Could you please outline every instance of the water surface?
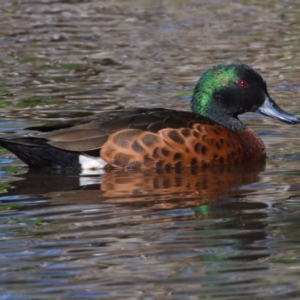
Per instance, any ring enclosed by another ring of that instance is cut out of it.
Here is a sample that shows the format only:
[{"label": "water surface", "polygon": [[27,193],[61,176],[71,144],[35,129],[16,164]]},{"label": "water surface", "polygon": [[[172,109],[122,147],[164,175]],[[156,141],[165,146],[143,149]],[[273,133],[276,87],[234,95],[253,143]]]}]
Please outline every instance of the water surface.
[{"label": "water surface", "polygon": [[[199,170],[185,170],[181,172],[127,172],[115,171],[104,174],[78,174],[30,170],[9,152],[0,149],[0,258],[0,299],[277,299],[295,299],[299,297],[299,255],[300,171],[299,126],[290,126],[256,114],[248,114],[242,117],[246,125],[259,133],[266,145],[268,156],[267,163]],[[299,72],[300,9],[296,1],[156,1],[117,0],[113,1],[47,0],[4,1],[0,7],[0,132],[2,136],[18,134],[23,128],[55,120],[91,115],[104,110],[126,107],[164,107],[188,110],[193,87],[203,71],[215,64],[236,62],[249,64],[261,73],[267,81],[271,96],[285,109],[299,116],[300,77]]]}]

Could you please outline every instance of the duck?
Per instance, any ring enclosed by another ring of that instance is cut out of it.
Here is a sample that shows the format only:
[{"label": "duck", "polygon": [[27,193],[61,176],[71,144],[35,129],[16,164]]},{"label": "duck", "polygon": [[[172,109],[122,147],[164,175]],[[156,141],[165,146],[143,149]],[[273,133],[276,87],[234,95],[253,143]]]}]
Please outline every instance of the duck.
[{"label": "duck", "polygon": [[263,142],[257,134],[242,123],[238,116],[247,112],[256,112],[289,124],[296,124],[300,122],[299,118],[281,109],[269,95],[266,83],[260,74],[252,68],[244,64],[225,64],[215,66],[203,73],[195,87],[191,101],[191,112],[164,108],[128,108],[103,112],[90,116],[49,123],[39,126],[26,128],[26,134],[11,139],[5,138],[0,138],[0,146],[10,151],[31,168],[62,169],[123,169],[127,170],[136,169],[180,169],[188,167],[208,167],[214,165],[228,165],[262,161],[266,160],[266,150]]}]

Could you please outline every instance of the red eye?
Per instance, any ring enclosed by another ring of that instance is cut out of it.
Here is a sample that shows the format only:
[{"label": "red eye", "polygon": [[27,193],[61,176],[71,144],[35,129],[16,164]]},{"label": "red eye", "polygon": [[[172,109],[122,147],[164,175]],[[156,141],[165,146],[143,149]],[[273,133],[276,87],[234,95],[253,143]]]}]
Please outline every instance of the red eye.
[{"label": "red eye", "polygon": [[248,82],[245,80],[239,80],[238,83],[239,87],[243,88],[247,88],[248,86]]}]

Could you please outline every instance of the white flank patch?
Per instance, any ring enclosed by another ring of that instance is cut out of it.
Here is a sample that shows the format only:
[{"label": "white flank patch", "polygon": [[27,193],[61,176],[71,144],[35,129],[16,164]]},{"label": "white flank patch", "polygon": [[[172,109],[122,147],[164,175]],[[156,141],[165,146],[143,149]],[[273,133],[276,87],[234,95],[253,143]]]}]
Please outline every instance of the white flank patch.
[{"label": "white flank patch", "polygon": [[101,175],[107,173],[105,172],[104,167],[108,164],[104,160],[100,158],[97,158],[81,155],[79,157],[79,162],[81,166],[81,171],[80,175],[84,175],[80,177],[80,186],[84,186],[93,184],[97,184],[101,183],[98,176],[94,178],[89,176],[94,175]]},{"label": "white flank patch", "polygon": [[108,163],[103,160],[104,159],[92,157],[89,156],[79,155],[79,162],[83,170],[95,170],[104,169],[104,168],[107,164]]}]

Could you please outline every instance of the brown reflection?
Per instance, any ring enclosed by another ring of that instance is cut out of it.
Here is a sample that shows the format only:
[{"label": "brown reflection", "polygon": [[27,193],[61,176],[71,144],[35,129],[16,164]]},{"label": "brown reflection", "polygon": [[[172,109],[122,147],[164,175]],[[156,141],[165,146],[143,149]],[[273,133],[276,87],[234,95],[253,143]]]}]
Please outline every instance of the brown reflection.
[{"label": "brown reflection", "polygon": [[[156,170],[141,172],[135,172],[113,171],[100,175],[86,176],[75,174],[54,174],[49,172],[37,170],[31,170],[26,174],[22,176],[24,180],[20,180],[12,183],[13,187],[8,194],[21,195],[43,194],[55,201],[66,203],[108,203],[125,203],[132,205],[145,202],[152,203],[155,208],[167,208],[193,206],[205,203],[212,203],[218,201],[223,197],[239,194],[241,186],[253,183],[259,181],[259,173],[264,170],[265,164],[262,163],[234,166],[217,166],[213,168],[201,169],[185,169],[179,173],[174,170],[159,172]],[[244,188],[243,193],[248,192]]]},{"label": "brown reflection", "polygon": [[[265,239],[267,234],[265,231],[267,215],[265,211],[267,204],[257,201],[247,201],[247,194],[255,191],[245,185],[258,182],[260,172],[264,170],[264,163],[253,164],[249,165],[226,166],[197,170],[186,169],[179,174],[173,170],[161,173],[154,170],[145,172],[127,172],[113,171],[102,175],[86,176],[75,174],[52,174],[48,172],[31,170],[26,174],[24,180],[16,181],[9,194],[15,195],[30,196],[30,205],[25,205],[17,210],[28,210],[32,212],[35,204],[43,217],[47,215],[52,216],[46,220],[53,226],[58,223],[60,228],[67,228],[67,236],[75,229],[76,235],[82,230],[114,239],[124,239],[135,237],[137,243],[144,244],[145,232],[149,235],[158,235],[156,239],[159,245],[147,249],[148,253],[163,252],[169,252],[193,248],[202,247],[202,242],[207,240],[211,247],[233,241],[241,251],[252,249],[252,244],[256,241]],[[267,249],[262,247],[260,253],[255,253],[251,256],[242,252],[237,259],[245,261],[254,260],[270,256]],[[169,229],[178,236],[174,247],[173,240],[165,245],[163,238]],[[123,255],[124,251],[118,247],[110,250],[113,255]],[[140,253],[141,247],[129,250],[130,255],[136,255]],[[142,238],[136,237],[140,227]],[[227,256],[226,260],[235,259],[236,255],[231,257]],[[199,255],[199,259],[203,259],[203,255]],[[39,201],[43,197],[46,201]],[[147,226],[153,228],[148,231]],[[217,218],[216,222],[210,221]],[[187,233],[187,237],[181,239]]]},{"label": "brown reflection", "polygon": [[[259,172],[264,171],[264,164],[260,163],[259,164],[234,166],[218,166],[214,168],[192,170],[187,168],[180,173],[173,171],[159,173],[155,171],[140,173],[120,173],[112,172],[102,175],[102,183],[100,188],[104,197],[113,198],[118,198],[118,202],[129,202],[138,197],[140,201],[147,201],[149,197],[154,197],[158,200],[169,200],[170,198],[185,199],[185,204],[190,205],[189,200],[196,198],[211,201],[213,197],[228,195],[235,193],[235,189],[243,185],[259,181]],[[111,202],[108,198],[106,201]],[[128,198],[124,197],[126,194]]]}]

